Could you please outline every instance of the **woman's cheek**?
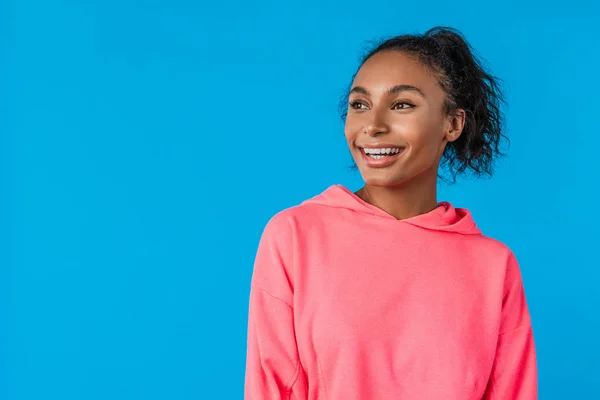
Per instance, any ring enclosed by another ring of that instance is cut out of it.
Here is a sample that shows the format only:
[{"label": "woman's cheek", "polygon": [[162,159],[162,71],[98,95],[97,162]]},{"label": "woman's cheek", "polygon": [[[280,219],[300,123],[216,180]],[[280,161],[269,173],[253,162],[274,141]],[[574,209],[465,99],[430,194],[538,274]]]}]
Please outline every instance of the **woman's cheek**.
[{"label": "woman's cheek", "polygon": [[348,116],[345,123],[344,132],[346,139],[349,143],[353,141],[357,138],[357,134],[359,127],[359,121],[355,121],[357,120],[353,117],[350,117]]}]

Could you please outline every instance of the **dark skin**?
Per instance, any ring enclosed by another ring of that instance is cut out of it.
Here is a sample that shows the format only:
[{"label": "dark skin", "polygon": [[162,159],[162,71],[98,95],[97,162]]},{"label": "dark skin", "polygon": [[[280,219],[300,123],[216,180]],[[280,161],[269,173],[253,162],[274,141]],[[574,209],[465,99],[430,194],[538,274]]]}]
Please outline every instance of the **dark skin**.
[{"label": "dark skin", "polygon": [[[447,143],[454,141],[461,135],[464,126],[465,111],[459,108],[449,115],[445,113],[444,106],[446,94],[431,71],[414,57],[398,51],[384,51],[374,55],[363,64],[353,80],[345,126],[345,136],[354,159],[366,185],[355,193],[361,199],[379,208],[398,219],[408,218],[429,212],[437,207],[437,183],[440,161]],[[366,165],[360,146],[377,145],[383,143],[404,148],[392,164],[384,167],[374,167]]]}]

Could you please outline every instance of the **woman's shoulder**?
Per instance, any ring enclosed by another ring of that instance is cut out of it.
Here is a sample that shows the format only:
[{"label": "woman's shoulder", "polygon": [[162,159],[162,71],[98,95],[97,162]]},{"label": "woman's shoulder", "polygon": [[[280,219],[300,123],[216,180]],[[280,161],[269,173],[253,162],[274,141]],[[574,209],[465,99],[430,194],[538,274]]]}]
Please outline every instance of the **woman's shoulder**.
[{"label": "woman's shoulder", "polygon": [[470,247],[470,253],[478,259],[487,260],[489,265],[499,265],[505,268],[519,268],[516,254],[512,247],[504,240],[483,234],[481,234],[476,239],[476,243],[472,243]]}]

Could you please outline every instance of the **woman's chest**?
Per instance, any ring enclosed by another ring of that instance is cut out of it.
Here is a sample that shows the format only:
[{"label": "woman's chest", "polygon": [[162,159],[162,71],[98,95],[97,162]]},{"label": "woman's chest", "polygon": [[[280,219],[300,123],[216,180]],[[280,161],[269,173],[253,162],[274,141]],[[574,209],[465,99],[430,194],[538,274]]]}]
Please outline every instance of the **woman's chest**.
[{"label": "woman's chest", "polygon": [[345,253],[329,254],[317,263],[305,268],[312,268],[305,288],[301,288],[297,319],[298,339],[301,352],[308,351],[324,365],[334,368],[323,368],[326,379],[342,376],[351,379],[383,373],[380,377],[390,384],[402,385],[411,382],[429,381],[456,387],[456,394],[485,387],[495,350],[495,330],[500,302],[496,297],[497,289],[490,287],[483,278],[480,269],[486,267],[467,259],[452,259],[441,249],[434,253],[406,251],[372,253],[347,249]]}]

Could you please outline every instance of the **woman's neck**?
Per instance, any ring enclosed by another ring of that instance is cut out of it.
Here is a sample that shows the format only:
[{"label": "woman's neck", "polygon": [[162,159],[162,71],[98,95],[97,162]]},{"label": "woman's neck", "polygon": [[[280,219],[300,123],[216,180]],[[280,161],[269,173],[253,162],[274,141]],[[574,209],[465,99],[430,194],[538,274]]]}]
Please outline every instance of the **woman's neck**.
[{"label": "woman's neck", "polygon": [[437,191],[436,182],[427,184],[417,179],[395,186],[378,186],[366,185],[355,193],[360,198],[364,201],[384,211],[399,220],[408,218],[427,213],[431,211],[437,207]]}]

